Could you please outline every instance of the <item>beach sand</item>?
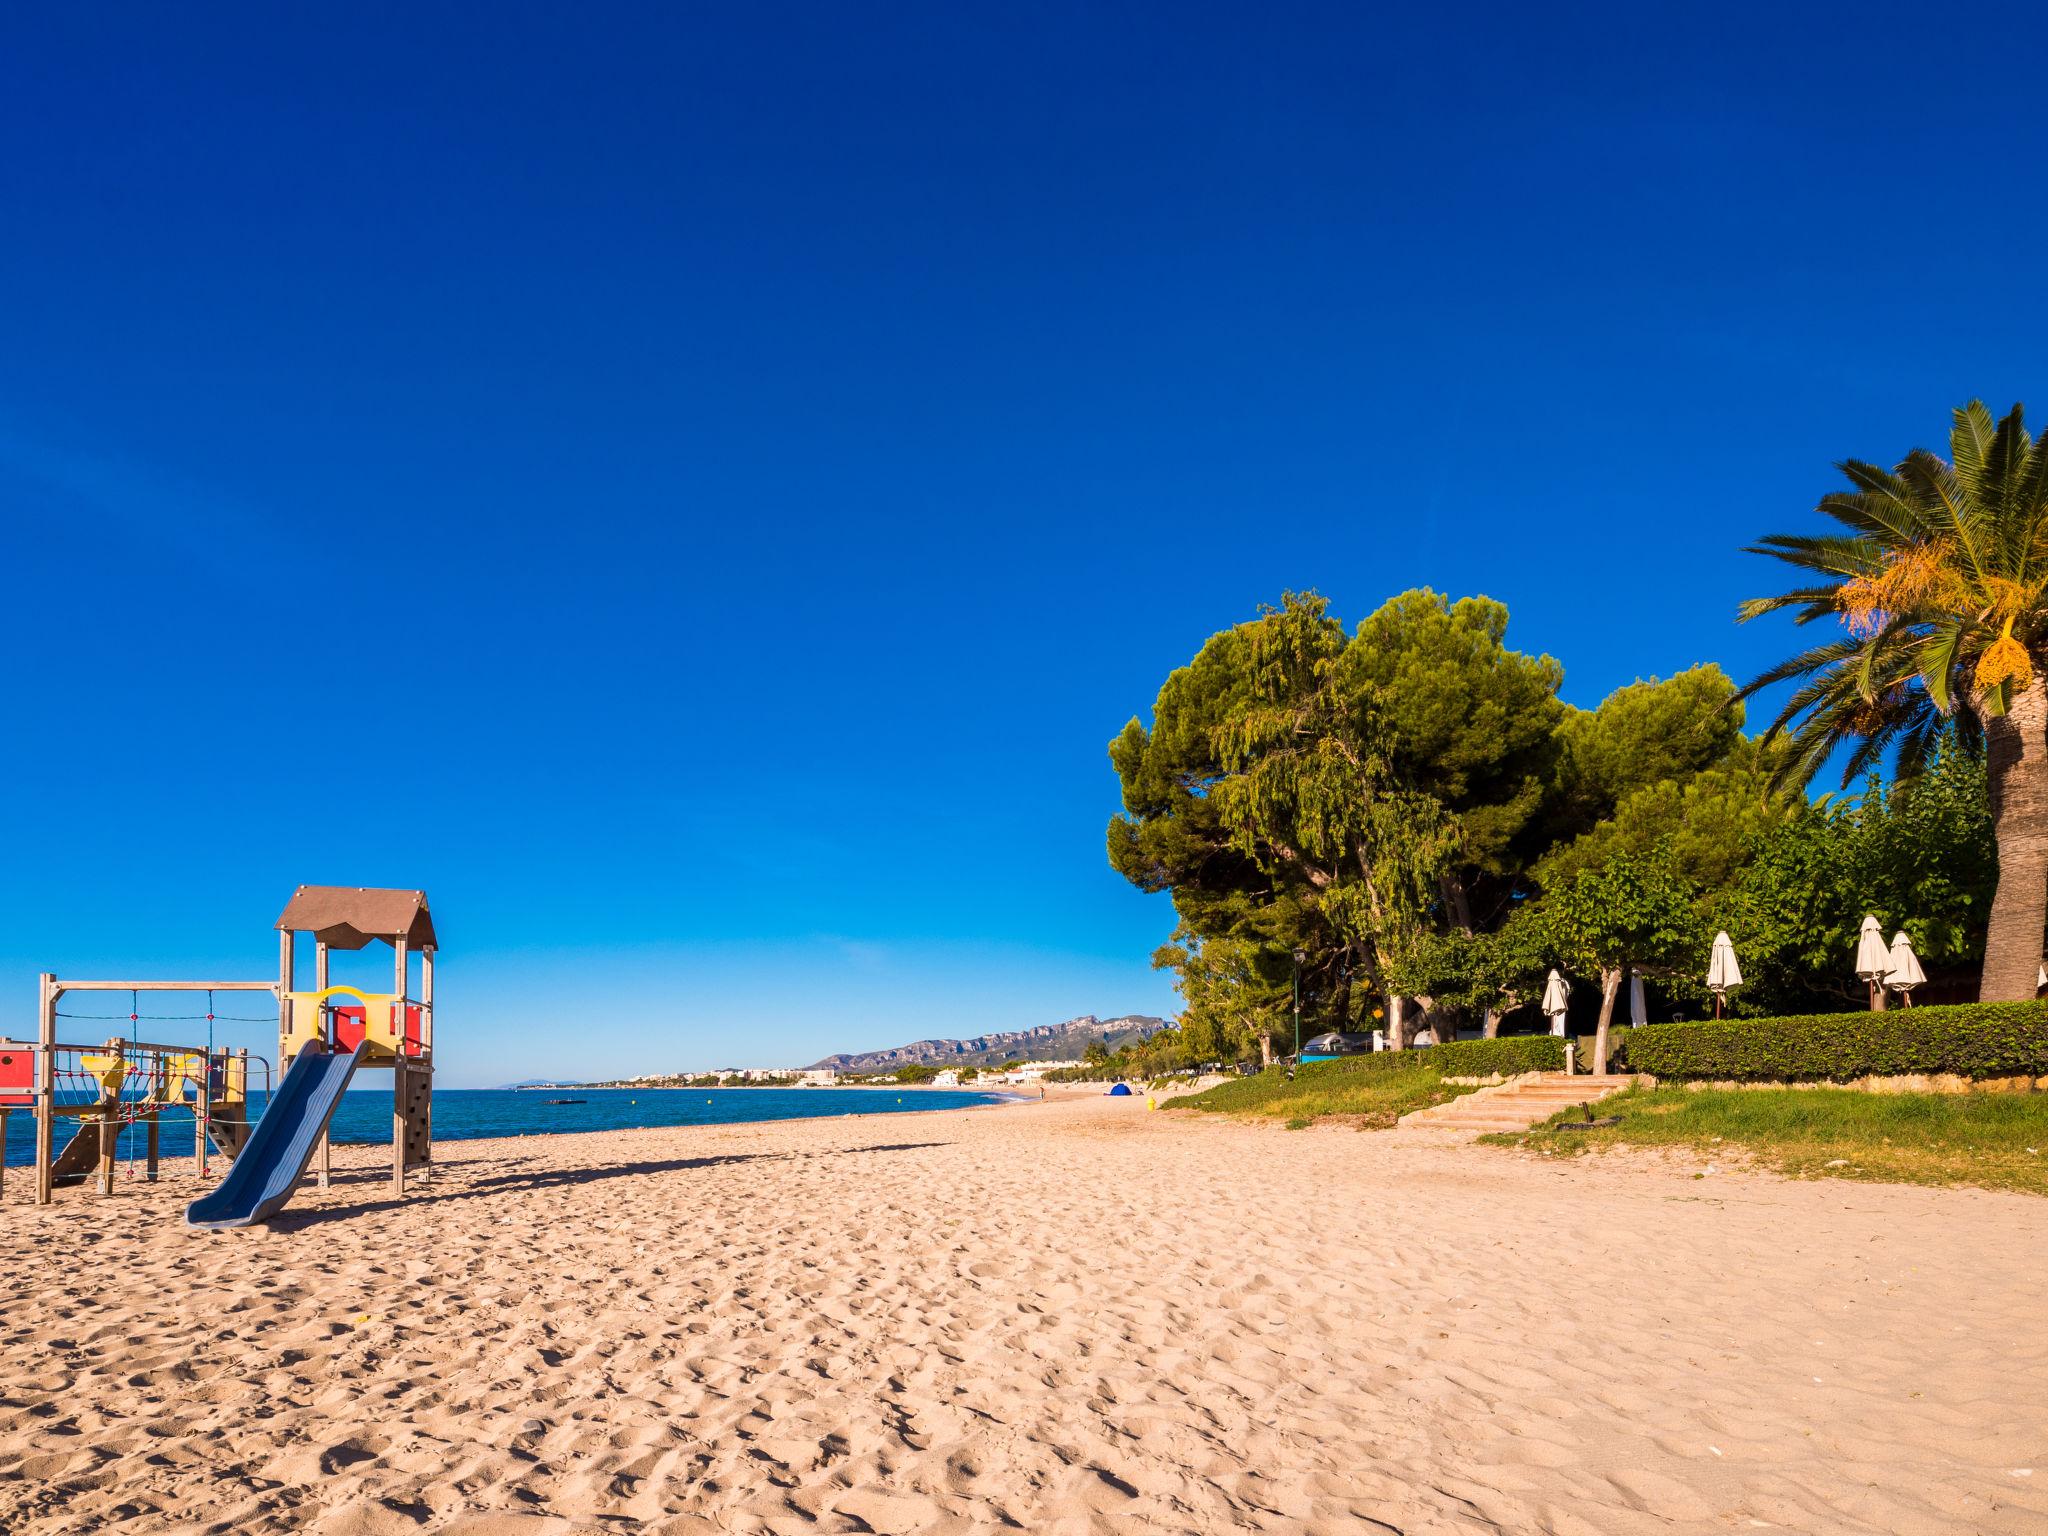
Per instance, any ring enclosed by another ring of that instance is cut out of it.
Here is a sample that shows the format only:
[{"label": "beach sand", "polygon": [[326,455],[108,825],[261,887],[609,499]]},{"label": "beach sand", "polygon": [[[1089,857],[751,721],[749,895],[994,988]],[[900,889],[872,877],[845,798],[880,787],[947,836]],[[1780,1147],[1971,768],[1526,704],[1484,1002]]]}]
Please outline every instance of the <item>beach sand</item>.
[{"label": "beach sand", "polygon": [[2042,1532],[2048,1528],[2048,1201],[1977,1192],[1781,1180],[1676,1160],[1562,1160],[1404,1135],[1225,1123],[1092,1096],[989,1110],[442,1144],[432,1188],[391,1204],[375,1149],[337,1149],[338,1178],[264,1230],[198,1235],[177,1224],[189,1178],[32,1209],[23,1177],[8,1179],[0,1315],[0,1528],[8,1532],[168,1531],[352,1533],[751,1532]]}]

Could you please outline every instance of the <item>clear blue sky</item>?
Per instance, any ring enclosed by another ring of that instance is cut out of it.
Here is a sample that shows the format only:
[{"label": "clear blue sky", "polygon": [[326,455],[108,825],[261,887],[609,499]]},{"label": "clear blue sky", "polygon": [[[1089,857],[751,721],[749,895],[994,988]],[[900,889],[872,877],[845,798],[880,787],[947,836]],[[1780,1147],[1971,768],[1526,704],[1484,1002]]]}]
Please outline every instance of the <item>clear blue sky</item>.
[{"label": "clear blue sky", "polygon": [[1973,394],[2001,409],[2039,385],[2048,348],[2048,137],[2037,10],[1967,26],[1927,8],[1466,9],[1095,7],[595,7],[42,7],[15,14],[0,71],[0,505],[8,522],[0,779],[0,1031],[31,1026],[35,972],[268,972],[275,912],[299,881],[424,886],[445,941],[445,1081],[761,1062],[1173,1003],[1146,959],[1171,917],[1107,870],[1101,834],[1117,800],[1103,745],[1205,637],[1293,587],[1321,589],[1350,620],[1411,584],[1505,599],[1516,643],[1560,657],[1574,702],[1708,658],[1743,676],[1780,652],[1786,632],[1733,626],[1734,602],[1776,578],[1738,546],[1803,519],[1844,454],[1894,460]]}]

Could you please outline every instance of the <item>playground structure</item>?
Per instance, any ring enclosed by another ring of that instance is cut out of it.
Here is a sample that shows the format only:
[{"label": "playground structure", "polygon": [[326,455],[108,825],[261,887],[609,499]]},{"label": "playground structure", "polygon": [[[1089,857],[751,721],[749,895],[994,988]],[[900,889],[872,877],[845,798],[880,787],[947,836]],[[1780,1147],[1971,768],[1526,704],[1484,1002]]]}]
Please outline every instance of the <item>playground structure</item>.
[{"label": "playground structure", "polygon": [[[403,1194],[409,1171],[430,1177],[435,933],[423,891],[301,885],[276,922],[280,943],[277,981],[69,980],[42,974],[36,1043],[0,1040],[0,1142],[10,1109],[31,1108],[35,1116],[35,1200],[48,1205],[56,1187],[93,1176],[101,1196],[113,1193],[117,1142],[139,1126],[146,1137],[148,1177],[157,1177],[160,1119],[167,1108],[192,1110],[195,1168],[204,1177],[209,1144],[231,1161],[227,1177],[188,1207],[187,1224],[222,1228],[263,1220],[285,1204],[317,1156],[319,1184],[329,1182],[329,1123],[354,1072],[366,1067],[393,1071],[393,1193]],[[213,1045],[213,1025],[220,1019],[256,1023],[255,1017],[215,1014],[215,994],[260,993],[274,998],[283,1075],[254,1124],[248,1119],[252,1073],[269,1088],[269,1062]],[[118,1013],[69,1014],[60,1006],[70,994],[129,993],[131,1036],[88,1046],[58,1040],[59,1019],[122,1019]],[[328,982],[331,950],[359,950],[381,940],[395,951],[392,992],[372,992]],[[135,1039],[143,1018],[207,1021],[205,1045],[169,1045]],[[141,1014],[140,998],[167,993],[207,994],[206,1014]],[[302,932],[314,937],[314,987],[297,989],[297,939]],[[69,1119],[78,1126],[60,1153],[56,1145],[57,1123]],[[410,961],[419,955],[419,995],[410,996]]]},{"label": "playground structure", "polygon": [[[252,1071],[267,1088],[269,1064],[242,1051],[214,1047],[211,1037],[215,1022],[256,1022],[247,1015],[217,1015],[214,992],[274,991],[269,983],[59,981],[47,973],[42,976],[37,1042],[0,1041],[0,1141],[12,1110],[28,1108],[36,1115],[36,1202],[48,1204],[53,1188],[95,1179],[100,1194],[112,1194],[118,1143],[139,1129],[145,1140],[147,1177],[155,1179],[159,1167],[161,1119],[167,1110],[188,1110],[193,1114],[195,1167],[206,1172],[209,1144],[232,1159],[248,1136],[247,1105]],[[55,1037],[59,1018],[126,1021],[135,1033],[90,1046],[61,1042]],[[138,1038],[141,1022],[188,1021],[205,1018],[209,1039],[204,1046],[167,1045]],[[129,992],[129,1013],[66,1014],[59,1005],[67,993],[110,993]],[[205,1015],[140,1013],[141,997],[184,991],[207,993]],[[60,1151],[55,1148],[55,1129],[61,1120],[75,1121],[74,1131]]]}]

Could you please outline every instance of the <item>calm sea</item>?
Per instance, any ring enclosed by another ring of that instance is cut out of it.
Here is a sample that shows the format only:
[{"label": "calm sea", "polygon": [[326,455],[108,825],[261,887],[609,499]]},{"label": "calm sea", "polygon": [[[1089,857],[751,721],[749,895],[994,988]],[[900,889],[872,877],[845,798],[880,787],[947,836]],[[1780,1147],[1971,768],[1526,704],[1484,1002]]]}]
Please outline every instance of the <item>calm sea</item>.
[{"label": "calm sea", "polygon": [[[917,1089],[760,1088],[756,1089],[510,1090],[435,1089],[432,1124],[436,1140],[459,1140],[541,1133],[578,1133],[626,1128],[706,1125],[945,1109],[1002,1102],[1007,1095],[969,1090]],[[389,1088],[348,1092],[335,1116],[331,1130],[336,1143],[390,1144],[393,1129]],[[8,1165],[33,1164],[33,1117],[25,1108],[8,1115],[5,1158]],[[192,1117],[185,1111],[167,1111],[162,1118],[161,1146],[164,1157],[188,1156],[193,1144]],[[122,1152],[142,1156],[144,1131],[137,1125],[124,1132]],[[67,1117],[57,1127],[59,1147],[73,1128]],[[549,1098],[576,1098],[582,1103],[548,1104]]]}]

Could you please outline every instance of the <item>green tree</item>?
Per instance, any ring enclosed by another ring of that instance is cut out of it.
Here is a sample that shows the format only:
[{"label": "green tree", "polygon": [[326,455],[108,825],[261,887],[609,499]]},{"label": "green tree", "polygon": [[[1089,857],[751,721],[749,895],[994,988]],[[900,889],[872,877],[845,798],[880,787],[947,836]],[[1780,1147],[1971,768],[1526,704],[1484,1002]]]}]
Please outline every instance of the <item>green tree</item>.
[{"label": "green tree", "polygon": [[1746,983],[1739,995],[1743,1010],[1796,1013],[1864,1001],[1865,985],[1850,973],[1849,962],[1863,913],[1876,914],[1887,933],[1904,928],[1930,972],[1965,970],[1981,962],[1998,871],[1983,759],[1950,738],[1919,777],[1886,787],[1872,776],[1861,798],[1810,806],[1763,834],[1738,880],[1715,900],[1715,923],[1738,936]]},{"label": "green tree", "polygon": [[1742,716],[1734,683],[1716,666],[1706,663],[1662,680],[1653,678],[1617,688],[1595,710],[1569,710],[1557,728],[1558,757],[1553,798],[1544,819],[1554,842],[1563,842],[1582,835],[1613,815],[1629,795],[1650,785],[1684,781],[1724,760],[1741,739]]},{"label": "green tree", "polygon": [[1743,604],[1743,619],[1789,609],[1801,623],[1835,620],[1847,634],[1801,652],[1758,677],[1746,692],[1792,678],[1801,682],[1767,734],[1790,734],[1786,778],[1805,784],[1840,747],[1851,746],[1842,774],[1845,786],[1895,749],[1898,776],[1909,780],[1926,766],[1949,720],[1987,746],[1987,798],[1998,851],[1999,877],[1988,924],[1980,996],[1991,1002],[2033,998],[2048,914],[2048,530],[2048,446],[2026,432],[2020,405],[1996,423],[1980,400],[1953,412],[1948,458],[1917,448],[1891,470],[1853,459],[1839,466],[1852,488],[1823,496],[1817,508],[1846,532],[1765,537],[1752,551],[1785,561],[1813,578],[1799,588]]},{"label": "green tree", "polygon": [[1320,597],[1288,595],[1280,608],[1214,637],[1161,688],[1150,729],[1134,719],[1109,749],[1122,783],[1125,811],[1110,823],[1110,863],[1143,890],[1170,890],[1183,926],[1200,940],[1233,939],[1274,956],[1305,953],[1304,990],[1324,998],[1324,1017],[1341,1026],[1352,1016],[1351,979],[1358,972],[1377,974],[1392,946],[1427,921],[1441,871],[1456,848],[1456,825],[1440,802],[1403,784],[1389,754],[1389,731],[1375,684],[1344,660],[1348,642]]},{"label": "green tree", "polygon": [[1730,887],[1754,855],[1760,837],[1803,811],[1805,800],[1775,783],[1768,752],[1738,734],[1719,760],[1684,777],[1660,778],[1626,791],[1607,817],[1570,842],[1557,847],[1538,864],[1535,878],[1545,887],[1571,880],[1582,870],[1599,868],[1621,853],[1645,854],[1660,845],[1667,846],[1676,865],[1702,894]]},{"label": "green tree", "polygon": [[1272,1041],[1285,1035],[1290,1026],[1290,958],[1260,944],[1228,936],[1204,939],[1183,923],[1175,932],[1174,941],[1154,952],[1153,967],[1174,970],[1182,1005],[1179,1027],[1180,1042],[1189,1061],[1273,1059]]},{"label": "green tree", "polygon": [[1444,924],[1463,933],[1492,927],[1504,916],[1528,861],[1533,824],[1553,775],[1557,729],[1566,709],[1557,697],[1564,669],[1549,656],[1529,656],[1506,648],[1508,609],[1493,599],[1471,596],[1453,602],[1426,588],[1396,596],[1360,624],[1344,656],[1346,672],[1369,681],[1375,691],[1394,771],[1405,786],[1430,797],[1455,819],[1457,852],[1439,874]]},{"label": "green tree", "polygon": [[1544,893],[1543,918],[1552,949],[1566,969],[1598,972],[1602,1000],[1595,1039],[1594,1071],[1605,1072],[1614,1006],[1626,970],[1696,969],[1705,962],[1709,938],[1695,904],[1695,888],[1677,866],[1668,848],[1660,847],[1647,853],[1620,852],[1596,868],[1585,868]]}]

